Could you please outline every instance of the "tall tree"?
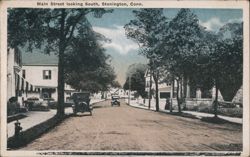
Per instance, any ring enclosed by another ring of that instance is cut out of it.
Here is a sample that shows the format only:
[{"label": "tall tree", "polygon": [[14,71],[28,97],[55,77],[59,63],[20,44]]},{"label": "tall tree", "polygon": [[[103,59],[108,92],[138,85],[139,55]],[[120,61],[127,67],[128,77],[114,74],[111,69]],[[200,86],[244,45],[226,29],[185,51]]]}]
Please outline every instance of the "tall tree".
[{"label": "tall tree", "polygon": [[162,38],[162,33],[165,28],[167,22],[165,17],[163,14],[163,9],[140,9],[138,10],[134,10],[133,12],[136,19],[132,20],[127,24],[124,26],[127,37],[137,42],[140,47],[140,54],[144,55],[145,57],[149,59],[149,64],[148,64],[154,80],[156,88],[156,111],[159,111],[159,104],[158,89],[159,71],[158,69],[161,64],[161,62],[159,62],[159,56],[158,56],[156,51],[157,51],[156,47],[158,46],[159,42]]},{"label": "tall tree", "polygon": [[242,23],[229,23],[224,26],[220,29],[218,33],[205,31],[203,29],[203,37],[206,41],[205,50],[203,47],[203,52],[196,61],[197,65],[193,74],[190,78],[190,84],[202,90],[208,90],[215,86],[215,98],[213,104],[215,118],[217,116],[218,100],[218,96],[219,90],[223,97],[223,99],[227,101],[231,101],[240,87],[242,86],[243,54],[243,30]]},{"label": "tall tree", "polygon": [[219,32],[219,40],[217,43],[216,49],[218,62],[220,63],[223,69],[220,76],[221,76],[219,85],[219,89],[225,101],[232,101],[236,93],[242,85],[243,73],[243,23],[228,23],[221,28]]},{"label": "tall tree", "polygon": [[8,45],[11,47],[17,47],[27,45],[30,50],[34,47],[41,48],[43,46],[45,53],[56,52],[58,55],[58,97],[57,116],[64,116],[64,65],[65,52],[68,48],[73,38],[77,38],[78,35],[84,33],[83,28],[88,25],[88,21],[85,15],[92,13],[96,17],[101,17],[105,13],[111,10],[99,9],[64,9],[44,9],[19,8],[15,9],[8,9]]},{"label": "tall tree", "polygon": [[199,21],[196,15],[189,9],[180,9],[176,16],[170,21],[168,26],[164,33],[164,38],[161,43],[159,47],[160,51],[159,51],[162,55],[163,62],[165,62],[165,66],[177,83],[177,95],[178,111],[181,112],[181,105],[183,102],[183,94],[182,90],[183,79],[188,79],[193,74],[195,70],[197,65],[196,63],[197,59],[201,54],[205,45],[203,41],[202,27],[199,25]]},{"label": "tall tree", "polygon": [[109,65],[110,57],[105,54],[105,50],[101,45],[100,41],[109,41],[105,37],[93,31],[90,24],[85,26],[81,35],[76,38],[72,39],[70,47],[65,53],[65,75],[66,83],[70,85],[74,88],[80,90],[95,92],[106,90],[115,83],[114,79],[116,78],[113,68]]},{"label": "tall tree", "polygon": [[211,56],[211,73],[213,77],[216,89],[216,96],[214,102],[214,114],[217,118],[218,98],[218,91],[220,90],[224,100],[231,101],[240,87],[242,86],[243,72],[243,23],[237,23],[233,24],[229,23],[221,28],[218,34],[218,39],[216,43],[214,51],[212,51]]}]

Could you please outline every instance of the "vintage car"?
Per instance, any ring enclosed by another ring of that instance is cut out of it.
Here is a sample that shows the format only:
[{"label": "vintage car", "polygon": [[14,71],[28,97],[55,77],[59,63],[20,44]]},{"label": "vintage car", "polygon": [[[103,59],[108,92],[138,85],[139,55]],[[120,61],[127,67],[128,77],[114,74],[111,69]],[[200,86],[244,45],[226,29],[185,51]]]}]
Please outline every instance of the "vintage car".
[{"label": "vintage car", "polygon": [[117,95],[112,95],[111,98],[111,106],[117,105],[120,106],[120,103],[119,98],[121,98]]},{"label": "vintage car", "polygon": [[35,97],[29,97],[31,98],[27,98],[27,100],[25,102],[25,106],[27,107],[29,111],[47,111],[49,110],[48,103],[47,101],[40,100],[39,98]]},{"label": "vintage car", "polygon": [[73,104],[72,106],[73,112],[75,115],[79,112],[83,113],[85,112],[89,112],[91,116],[92,114],[92,107],[90,105],[90,93],[88,92],[77,92],[72,94],[71,99],[73,100]]},{"label": "vintage car", "polygon": [[43,101],[46,102],[47,102],[48,106],[48,107],[53,108],[55,108],[57,103],[55,100],[56,99],[50,98],[44,98]]}]

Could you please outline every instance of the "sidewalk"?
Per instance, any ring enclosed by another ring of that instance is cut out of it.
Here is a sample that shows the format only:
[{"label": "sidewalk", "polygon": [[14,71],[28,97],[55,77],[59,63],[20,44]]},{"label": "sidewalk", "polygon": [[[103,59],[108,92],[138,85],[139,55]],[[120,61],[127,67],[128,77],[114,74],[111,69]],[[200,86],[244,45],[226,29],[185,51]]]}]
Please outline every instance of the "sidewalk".
[{"label": "sidewalk", "polygon": [[[26,113],[26,116],[28,117],[19,120],[20,124],[21,122],[22,131],[24,131],[43,122],[44,122],[53,117],[57,114],[56,113],[57,110],[52,109],[49,111],[30,111]],[[8,138],[14,136],[15,124],[16,121],[11,121],[13,122],[8,123],[7,127],[8,131],[7,132],[7,136]],[[72,108],[70,107],[66,108],[65,109],[65,114],[68,115],[73,113]],[[104,99],[91,99],[91,104],[99,102],[104,101]]]},{"label": "sidewalk", "polygon": [[[190,114],[195,116],[199,119],[203,118],[204,117],[213,117],[214,115],[212,114],[199,112],[191,111],[181,111],[184,113]],[[232,117],[225,116],[219,115],[218,117],[227,121],[239,124],[242,124],[242,118]],[[148,111],[148,106],[143,105],[145,104],[140,104],[135,101],[130,101],[130,106],[136,107],[138,108],[147,109]],[[160,112],[170,113],[170,111],[168,110],[164,110],[160,109]],[[151,106],[150,110],[156,110],[154,109],[156,108]],[[173,112],[178,112],[177,110],[173,110]],[[126,102],[127,104],[127,101]]]}]

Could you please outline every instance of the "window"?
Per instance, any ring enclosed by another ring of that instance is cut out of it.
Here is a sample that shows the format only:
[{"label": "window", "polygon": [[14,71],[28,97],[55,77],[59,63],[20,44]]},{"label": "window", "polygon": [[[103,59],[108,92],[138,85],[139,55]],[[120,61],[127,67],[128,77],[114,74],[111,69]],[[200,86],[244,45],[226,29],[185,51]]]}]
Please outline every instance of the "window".
[{"label": "window", "polygon": [[190,86],[190,98],[196,98],[196,87],[192,86]]},{"label": "window", "polygon": [[212,98],[212,94],[211,90],[202,90],[201,94],[201,98]]},{"label": "window", "polygon": [[161,99],[166,98],[170,98],[170,92],[160,92],[160,97]]},{"label": "window", "polygon": [[51,79],[51,70],[43,70],[43,79],[47,80],[50,79]]},{"label": "window", "polygon": [[22,77],[25,78],[26,77],[26,73],[25,70],[22,70]]}]

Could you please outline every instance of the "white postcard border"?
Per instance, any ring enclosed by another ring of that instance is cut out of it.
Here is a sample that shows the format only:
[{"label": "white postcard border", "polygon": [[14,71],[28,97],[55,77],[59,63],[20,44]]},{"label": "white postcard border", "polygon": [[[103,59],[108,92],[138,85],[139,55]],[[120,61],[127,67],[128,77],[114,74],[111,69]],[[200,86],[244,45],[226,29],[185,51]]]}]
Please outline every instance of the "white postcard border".
[{"label": "white postcard border", "polygon": [[[247,0],[241,1],[208,1],[188,1],[190,0],[182,1],[136,1],[105,1],[106,2],[113,2],[117,3],[122,2],[127,2],[129,6],[130,2],[142,3],[144,5],[139,8],[228,8],[243,9],[244,33],[243,48],[244,46],[243,54],[243,103],[244,105],[243,110],[243,149],[242,156],[249,156],[250,154],[249,148],[250,144],[249,142],[250,138],[250,134],[249,130],[250,124],[249,125],[250,119],[249,112],[250,114],[249,99],[249,3]],[[1,43],[0,48],[1,52],[0,56],[1,78],[0,86],[1,88],[1,96],[0,100],[1,102],[1,155],[8,156],[41,156],[36,153],[41,152],[47,152],[45,151],[10,151],[6,150],[7,146],[7,126],[6,124],[7,120],[6,105],[7,99],[6,101],[7,93],[6,95],[7,85],[7,27],[7,8],[19,8],[17,7],[26,8],[61,8],[61,6],[37,6],[37,2],[46,2],[50,3],[52,0],[42,1],[31,0],[29,1],[25,0],[21,1],[15,0],[6,1],[8,0],[0,2],[1,11],[0,14],[1,18],[0,25],[1,26],[0,39]],[[136,6],[120,7],[110,6],[106,7],[100,6],[96,6],[95,8],[137,8]],[[104,1],[98,1],[100,0],[92,1],[83,1],[75,0],[74,2],[96,2],[100,3]],[[65,1],[55,0],[53,2],[71,2],[73,1]],[[84,7],[93,8],[90,6],[81,6],[77,8],[86,8]],[[64,6],[64,8],[73,8],[68,6]],[[58,150],[54,152],[62,152]],[[69,151],[62,151],[65,152],[71,152]]]}]

